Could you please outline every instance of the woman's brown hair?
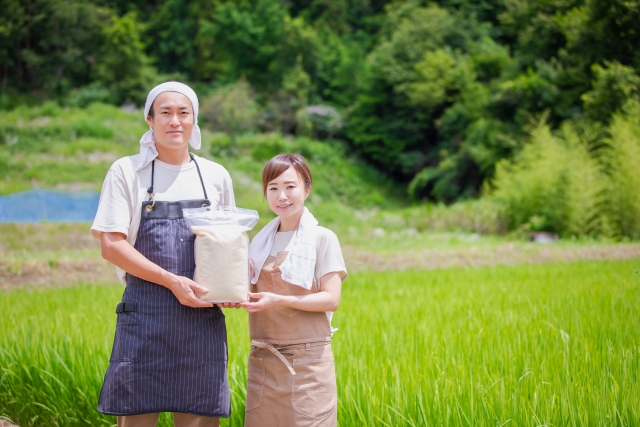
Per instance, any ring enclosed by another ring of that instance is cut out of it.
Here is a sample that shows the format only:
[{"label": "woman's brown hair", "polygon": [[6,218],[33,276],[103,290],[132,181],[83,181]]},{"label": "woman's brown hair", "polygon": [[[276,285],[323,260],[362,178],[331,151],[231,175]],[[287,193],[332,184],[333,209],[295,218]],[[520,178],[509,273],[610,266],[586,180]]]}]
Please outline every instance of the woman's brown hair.
[{"label": "woman's brown hair", "polygon": [[302,180],[307,189],[310,189],[312,185],[312,176],[306,160],[302,155],[296,154],[281,154],[273,157],[267,164],[263,170],[262,175],[262,180],[263,192],[266,194],[267,187],[270,182],[275,179],[292,166],[293,167]]}]

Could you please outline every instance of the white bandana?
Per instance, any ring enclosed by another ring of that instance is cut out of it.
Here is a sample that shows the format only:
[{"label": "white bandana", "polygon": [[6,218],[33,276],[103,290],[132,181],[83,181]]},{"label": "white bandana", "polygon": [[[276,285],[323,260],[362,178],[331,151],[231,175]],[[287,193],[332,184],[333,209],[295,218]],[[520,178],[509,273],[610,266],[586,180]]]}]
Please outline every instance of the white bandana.
[{"label": "white bandana", "polygon": [[[177,92],[183,94],[191,101],[194,114],[194,124],[192,133],[188,143],[195,149],[199,149],[201,145],[201,132],[197,124],[198,108],[198,99],[194,91],[188,86],[180,82],[170,81],[161,84],[153,88],[148,94],[144,110],[144,118],[146,119],[152,106],[154,101],[159,94],[165,92]],[[140,140],[140,154],[136,170],[141,170],[157,157],[158,153],[155,144],[154,133],[151,129],[144,134]]]}]

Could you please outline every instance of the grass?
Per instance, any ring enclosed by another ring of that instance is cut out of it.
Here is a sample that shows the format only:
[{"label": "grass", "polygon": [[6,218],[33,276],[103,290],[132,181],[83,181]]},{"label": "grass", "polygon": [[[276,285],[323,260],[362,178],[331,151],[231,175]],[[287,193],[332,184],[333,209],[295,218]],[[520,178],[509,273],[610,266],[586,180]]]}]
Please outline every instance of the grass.
[{"label": "grass", "polygon": [[[426,271],[355,273],[345,283],[342,303],[333,324],[340,329],[333,338],[338,378],[340,425],[435,426],[631,426],[640,424],[640,334],[637,320],[640,307],[640,274],[633,274],[640,266],[640,261],[598,262]],[[3,294],[0,303],[0,410],[22,426],[54,426],[113,425],[113,418],[100,416],[94,409],[107,362],[115,323],[114,308],[123,289],[118,286],[88,286],[62,289],[16,290]],[[227,311],[233,415],[221,425],[242,425],[248,342],[246,312]]]}]

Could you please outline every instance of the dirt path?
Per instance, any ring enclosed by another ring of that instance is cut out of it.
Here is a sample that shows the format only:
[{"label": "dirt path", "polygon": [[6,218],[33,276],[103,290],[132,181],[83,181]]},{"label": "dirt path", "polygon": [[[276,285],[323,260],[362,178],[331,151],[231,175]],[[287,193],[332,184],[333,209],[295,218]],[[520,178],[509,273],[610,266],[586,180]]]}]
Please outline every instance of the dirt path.
[{"label": "dirt path", "polygon": [[17,425],[13,424],[5,418],[3,417],[1,418],[0,419],[0,427],[18,427]]},{"label": "dirt path", "polygon": [[[347,246],[343,248],[349,272],[367,271],[452,268],[457,267],[476,267],[500,265],[533,264],[557,262],[573,262],[583,260],[609,260],[638,259],[640,268],[640,243],[607,245],[603,244],[566,246],[558,245],[544,245],[524,243],[508,243],[494,246],[472,246],[453,249],[428,249],[409,252],[396,252],[385,254]],[[78,259],[58,259],[54,261],[38,259],[22,261],[0,260],[0,289],[7,290],[23,286],[51,287],[91,283],[100,284],[118,284],[113,267],[107,262],[97,256]]]},{"label": "dirt path", "polygon": [[456,249],[431,249],[408,252],[398,252],[386,254],[365,251],[348,247],[344,247],[344,253],[347,264],[351,271],[370,270],[368,271],[422,269],[434,269],[458,267],[478,267],[500,265],[535,264],[561,262],[574,262],[584,260],[612,260],[639,259],[640,269],[640,244],[636,243],[630,244],[569,246],[551,245],[544,245],[529,243],[507,243],[502,245],[492,246],[475,246]]},{"label": "dirt path", "polygon": [[113,266],[100,257],[69,260],[64,258],[54,261],[37,259],[24,261],[10,261],[0,260],[0,289],[5,290],[23,286],[53,287],[60,286],[68,286],[91,283],[99,284],[118,283]]}]

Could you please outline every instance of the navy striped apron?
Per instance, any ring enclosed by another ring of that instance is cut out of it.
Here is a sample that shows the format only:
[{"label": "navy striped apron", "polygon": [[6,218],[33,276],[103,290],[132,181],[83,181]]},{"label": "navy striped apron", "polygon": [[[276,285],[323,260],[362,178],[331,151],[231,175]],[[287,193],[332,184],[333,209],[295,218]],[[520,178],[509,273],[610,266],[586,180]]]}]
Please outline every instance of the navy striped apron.
[{"label": "navy striped apron", "polygon": [[[117,310],[118,316],[112,354],[99,399],[98,409],[101,413],[118,416],[162,412],[180,412],[211,417],[228,417],[230,413],[230,399],[227,372],[227,341],[225,320],[220,307],[193,308],[182,305],[169,289],[127,274],[127,285]],[[154,165],[152,162],[152,174],[149,201],[143,202],[140,226],[134,247],[150,260],[171,273],[193,279],[195,266],[194,253],[195,236],[183,218],[182,209],[210,205],[199,168],[196,162],[204,194],[204,199],[169,202],[153,201],[153,185]]]}]

